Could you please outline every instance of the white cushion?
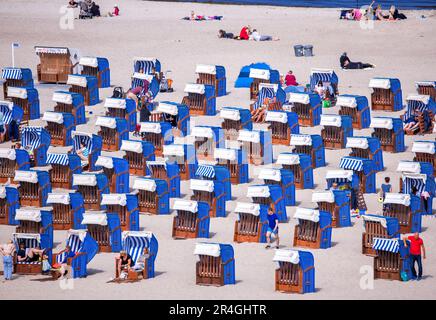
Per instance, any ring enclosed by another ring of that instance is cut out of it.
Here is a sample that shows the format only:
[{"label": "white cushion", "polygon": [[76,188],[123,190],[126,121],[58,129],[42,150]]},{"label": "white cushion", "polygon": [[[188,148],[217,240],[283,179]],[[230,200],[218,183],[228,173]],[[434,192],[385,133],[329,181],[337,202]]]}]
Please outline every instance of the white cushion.
[{"label": "white cushion", "polygon": [[347,179],[348,181],[352,181],[353,171],[351,170],[328,170],[326,174],[326,179]]},{"label": "white cushion", "polygon": [[370,88],[377,88],[386,89],[390,89],[390,80],[388,79],[374,78],[370,80],[369,85]]},{"label": "white cushion", "polygon": [[83,87],[87,87],[87,78],[83,76],[73,75],[68,75],[67,84],[70,85]]},{"label": "white cushion", "polygon": [[219,244],[205,243],[196,243],[194,251],[194,255],[205,255],[209,256],[218,257],[220,256],[220,248]]},{"label": "white cushion", "polygon": [[125,99],[115,98],[106,98],[104,106],[106,108],[110,108],[125,109],[126,107],[126,101]]},{"label": "white cushion", "polygon": [[159,112],[172,115],[174,116],[178,114],[178,109],[177,105],[161,102],[159,102],[158,107],[157,105],[156,111]]},{"label": "white cushion", "polygon": [[208,127],[201,127],[195,126],[197,127],[193,127],[191,131],[191,136],[197,137],[212,138],[213,138],[214,134],[212,128]]},{"label": "white cushion", "polygon": [[70,204],[70,197],[69,193],[49,193],[48,196],[47,200],[47,204],[62,204],[66,205]]},{"label": "white cushion", "polygon": [[297,219],[307,220],[315,222],[318,222],[319,220],[319,210],[310,209],[306,208],[297,207],[296,213],[294,214],[294,218]]},{"label": "white cushion", "polygon": [[299,264],[300,261],[299,256],[299,252],[295,250],[285,249],[277,249],[274,254],[273,261],[280,262],[289,262],[293,264]]},{"label": "white cushion", "polygon": [[279,169],[271,169],[265,168],[260,171],[259,176],[258,178],[260,179],[273,180],[278,182],[281,181],[281,173]]},{"label": "white cushion", "polygon": [[86,225],[90,224],[95,225],[99,225],[106,226],[108,223],[107,218],[107,214],[103,211],[85,211],[83,215],[83,219],[81,223],[82,224]]},{"label": "white cushion", "polygon": [[14,103],[11,101],[0,100],[0,105],[8,107],[8,109],[12,111],[13,109]]},{"label": "white cushion", "polygon": [[225,119],[236,121],[240,121],[240,114],[239,110],[227,108],[222,108],[220,111],[220,118]]},{"label": "white cushion", "polygon": [[337,98],[336,105],[342,107],[346,107],[355,108],[357,107],[357,103],[355,97],[342,96],[338,96]]},{"label": "white cushion", "polygon": [[412,152],[419,153],[435,154],[435,143],[430,141],[415,141],[413,144],[412,148]]},{"label": "white cushion", "polygon": [[134,189],[147,191],[151,192],[155,192],[156,190],[156,184],[155,180],[151,179],[136,177],[133,183],[133,184],[132,188]]},{"label": "white cushion", "polygon": [[280,153],[277,159],[277,164],[286,165],[298,165],[300,162],[300,158],[298,154],[296,154],[282,153],[281,155]]},{"label": "white cushion", "polygon": [[348,137],[346,143],[346,148],[353,148],[364,149],[368,149],[369,145],[368,144],[368,139],[359,137]]},{"label": "white cushion", "polygon": [[11,87],[9,86],[7,90],[8,90],[8,96],[23,99],[27,99],[27,91],[25,88]]},{"label": "white cushion", "polygon": [[383,227],[384,228],[386,228],[387,227],[387,223],[385,218],[380,216],[379,218],[379,216],[375,217],[377,216],[362,215],[364,221],[376,222],[380,223]]},{"label": "white cushion", "polygon": [[117,125],[116,122],[116,118],[100,116],[98,116],[95,125],[97,126],[106,127],[111,129],[115,129]]},{"label": "white cushion", "polygon": [[296,146],[300,145],[311,146],[312,144],[312,139],[310,135],[294,134],[292,136],[291,134],[290,145],[292,146]]},{"label": "white cushion", "polygon": [[151,83],[154,77],[153,75],[149,74],[135,72],[132,76],[132,78],[137,79],[145,80],[150,83]]},{"label": "white cushion", "polygon": [[306,105],[310,103],[310,98],[309,94],[303,93],[288,93],[287,96],[288,102],[293,103],[297,103],[304,104]]},{"label": "white cushion", "polygon": [[168,156],[176,156],[183,157],[185,154],[184,149],[184,145],[174,144],[170,144],[172,145],[164,145],[163,148],[163,155]]},{"label": "white cushion", "polygon": [[403,172],[419,174],[421,171],[421,167],[419,162],[407,161],[399,161],[397,168],[398,173],[399,172]]},{"label": "white cushion", "polygon": [[120,150],[125,151],[133,152],[137,153],[141,153],[143,152],[142,143],[139,141],[122,140],[122,142]]},{"label": "white cushion", "polygon": [[394,129],[393,128],[393,122],[392,118],[373,117],[371,119],[370,127],[373,128],[382,128],[390,130]]},{"label": "white cushion", "polygon": [[49,122],[53,122],[58,124],[62,124],[63,122],[63,115],[62,113],[46,111],[43,115],[42,120]]},{"label": "white cushion", "polygon": [[328,126],[341,127],[342,125],[342,120],[341,116],[337,115],[321,114],[321,118],[320,125],[324,126]]},{"label": "white cushion", "polygon": [[203,180],[195,179],[191,179],[190,182],[190,189],[193,190],[204,191],[209,192],[213,192],[214,190],[214,181],[210,180]]},{"label": "white cushion", "polygon": [[241,130],[240,129],[239,134],[237,140],[240,141],[242,141],[254,143],[260,143],[260,133],[259,131]]},{"label": "white cushion", "polygon": [[269,88],[274,90],[274,93],[276,93],[278,89],[278,84],[264,83],[260,83],[259,86],[259,92],[264,88]]},{"label": "white cushion", "polygon": [[15,219],[21,221],[26,221],[41,222],[41,210],[36,208],[28,208],[24,207],[16,210]]},{"label": "white cushion", "polygon": [[198,212],[198,201],[179,199],[175,199],[174,203],[173,204],[172,209],[176,210],[187,211],[194,213]]},{"label": "white cushion", "polygon": [[127,198],[126,194],[118,193],[113,193],[109,194],[102,194],[102,198],[101,205],[115,205],[126,206],[127,202]]},{"label": "white cushion", "polygon": [[80,65],[94,67],[94,68],[98,67],[98,61],[96,57],[81,57],[79,61],[79,63]]},{"label": "white cushion", "polygon": [[414,94],[410,94],[412,95],[408,95],[406,99],[408,101],[419,101],[425,104],[426,106],[429,103],[430,97],[429,95],[424,95]]},{"label": "white cushion", "polygon": [[235,212],[238,213],[245,213],[250,214],[255,216],[259,216],[260,214],[260,205],[256,203],[238,202],[236,204]]},{"label": "white cushion", "polygon": [[205,93],[205,87],[203,84],[199,84],[189,83],[191,84],[186,84],[184,90],[185,93],[192,93],[201,94],[201,95]]},{"label": "white cushion", "polygon": [[250,68],[249,77],[252,78],[267,80],[271,79],[270,78],[270,71],[265,69],[262,69]]},{"label": "white cushion", "polygon": [[95,164],[96,166],[100,166],[104,167],[108,169],[113,169],[114,167],[113,160],[111,157],[99,156]]},{"label": "white cushion", "polygon": [[64,93],[60,92],[54,92],[52,96],[52,101],[65,104],[71,104],[73,103],[73,99],[71,94]]},{"label": "white cushion", "polygon": [[384,203],[387,204],[400,204],[406,206],[410,206],[410,201],[411,199],[410,194],[396,193],[386,193]]},{"label": "white cushion", "polygon": [[270,197],[269,187],[266,185],[261,185],[259,186],[248,186],[247,191],[247,197],[258,197],[265,198]]},{"label": "white cushion", "polygon": [[235,161],[237,157],[237,151],[233,149],[217,148],[214,151],[214,158],[217,159],[223,159],[233,161]]},{"label": "white cushion", "polygon": [[321,202],[334,203],[335,201],[334,193],[331,191],[316,191],[312,193],[312,202]]},{"label": "white cushion", "polygon": [[265,121],[268,122],[279,122],[285,124],[288,122],[288,117],[286,112],[268,111],[267,110]]},{"label": "white cushion", "polygon": [[12,160],[15,160],[16,158],[16,154],[15,149],[7,148],[0,148],[0,158]]},{"label": "white cushion", "polygon": [[15,172],[14,181],[23,182],[27,182],[35,184],[38,183],[38,176],[36,171],[28,171],[16,170]]},{"label": "white cushion", "polygon": [[196,66],[195,73],[199,73],[210,74],[215,75],[216,73],[216,67],[217,66],[213,65],[197,64]]},{"label": "white cushion", "polygon": [[96,175],[92,174],[73,174],[73,185],[78,186],[80,185],[85,186],[96,186],[97,184],[97,179]]}]

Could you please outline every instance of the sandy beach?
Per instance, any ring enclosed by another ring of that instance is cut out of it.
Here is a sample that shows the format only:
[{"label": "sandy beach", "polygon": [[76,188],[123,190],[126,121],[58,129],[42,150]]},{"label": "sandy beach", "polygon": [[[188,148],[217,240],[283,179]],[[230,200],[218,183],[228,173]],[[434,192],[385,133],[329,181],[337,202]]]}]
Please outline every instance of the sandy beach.
[{"label": "sandy beach", "polygon": [[[155,100],[182,101],[184,84],[196,80],[195,67],[198,63],[222,65],[226,67],[228,96],[217,98],[217,110],[226,105],[249,108],[249,89],[234,89],[234,83],[242,66],[257,62],[265,62],[284,74],[291,68],[300,83],[308,83],[311,67],[333,68],[339,77],[339,93],[370,95],[369,79],[376,76],[400,78],[402,86],[404,104],[406,95],[416,92],[414,81],[435,79],[436,71],[436,17],[432,11],[405,11],[408,20],[393,22],[376,22],[373,29],[361,29],[359,22],[339,20],[339,11],[335,9],[296,8],[195,4],[123,0],[120,4],[121,16],[113,18],[103,17],[90,20],[75,20],[73,30],[63,30],[59,27],[60,9],[68,1],[52,0],[4,0],[0,5],[0,68],[11,66],[11,42],[18,42],[21,46],[15,50],[15,66],[31,68],[35,79],[38,59],[33,49],[34,45],[61,46],[80,49],[82,55],[102,56],[109,59],[112,85],[129,88],[134,56],[156,57],[161,61],[163,71],[171,70],[175,89],[173,93],[160,93]],[[152,231],[159,241],[155,278],[134,283],[117,284],[108,282],[114,277],[116,253],[99,253],[88,266],[89,277],[74,280],[73,288],[65,289],[56,281],[51,281],[44,276],[15,276],[13,281],[0,281],[0,299],[272,299],[401,299],[436,299],[436,219],[432,216],[423,216],[423,234],[428,257],[424,262],[424,280],[407,282],[376,280],[372,289],[361,289],[362,270],[372,267],[373,258],[361,254],[362,219],[352,218],[353,227],[332,230],[333,247],[325,250],[309,250],[314,254],[316,273],[316,293],[303,295],[288,295],[274,291],[274,249],[266,250],[264,244],[254,243],[233,244],[234,223],[238,216],[233,212],[237,201],[250,201],[246,196],[247,184],[232,187],[234,200],[227,202],[227,218],[211,218],[209,242],[231,243],[235,251],[237,284],[216,288],[195,285],[195,266],[194,245],[198,240],[172,240],[171,233],[173,214],[164,216],[140,215],[141,229]],[[384,152],[385,171],[376,174],[378,187],[386,176],[390,176],[394,191],[399,192],[399,174],[395,171],[399,160],[413,160],[412,140],[435,140],[436,134],[421,136],[406,136],[406,152],[396,154]],[[264,42],[224,40],[217,37],[217,31],[221,29],[238,34],[242,26],[247,24],[258,29],[260,33],[279,37],[280,41]],[[341,156],[349,155],[350,149],[326,150],[327,166],[314,170],[315,190],[325,190],[325,171],[338,167]],[[34,81],[39,93],[41,112],[53,109],[52,92],[68,86],[38,83]],[[88,108],[92,113],[90,121],[79,129],[96,133],[95,117],[104,113],[103,100],[112,95],[113,88],[100,89],[101,104]],[[351,60],[373,63],[377,68],[370,70],[340,70],[339,57],[346,50]],[[288,223],[280,224],[281,246],[291,248],[295,221],[291,218]],[[314,46],[314,57],[296,58],[292,46],[297,44],[310,44]],[[192,9],[198,14],[223,16],[222,21],[185,21],[180,18],[189,15]],[[315,204],[311,203],[312,190],[296,190],[297,206],[313,208]],[[376,194],[364,194],[369,213],[381,213],[382,209]],[[191,117],[191,125],[220,125],[219,115],[212,117]],[[4,243],[14,231],[15,227],[0,225],[0,243]],[[55,252],[63,248],[66,232],[55,231]],[[98,0],[102,14],[111,11],[114,1]],[[261,183],[257,177],[260,167],[250,166],[251,183]],[[189,181],[183,181],[180,188],[184,198],[190,197]],[[312,128],[300,127],[301,132],[320,134],[322,126]],[[290,147],[274,146],[274,159],[280,152],[289,151]],[[354,135],[369,136],[372,129],[354,130]],[[288,217],[292,217],[297,207],[287,207]],[[338,108],[330,108],[325,113],[338,113]],[[255,124],[256,130],[267,126]],[[371,115],[388,115],[381,111]],[[400,116],[404,111],[389,114]],[[7,142],[0,147],[10,147]]]}]

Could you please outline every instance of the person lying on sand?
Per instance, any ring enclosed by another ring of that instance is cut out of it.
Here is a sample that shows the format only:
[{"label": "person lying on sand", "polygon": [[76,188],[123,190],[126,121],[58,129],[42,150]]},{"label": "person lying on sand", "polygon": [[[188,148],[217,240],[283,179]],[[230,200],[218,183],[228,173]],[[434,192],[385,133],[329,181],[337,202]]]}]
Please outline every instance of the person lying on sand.
[{"label": "person lying on sand", "polygon": [[224,30],[220,29],[218,32],[218,38],[230,39],[234,39],[235,37],[233,33],[229,33]]},{"label": "person lying on sand", "polygon": [[249,38],[250,40],[259,41],[278,41],[279,39],[278,37],[274,37],[267,35],[260,35],[256,29],[253,29],[253,32],[250,34]]},{"label": "person lying on sand", "polygon": [[376,66],[375,65],[367,63],[357,62],[351,62],[351,61],[348,57],[346,52],[345,52],[341,55],[340,60],[340,64],[342,69],[362,69],[373,68]]},{"label": "person lying on sand", "polygon": [[403,13],[399,13],[398,9],[393,5],[390,7],[389,14],[389,20],[400,20],[407,19],[407,18]]},{"label": "person lying on sand", "polygon": [[183,20],[198,21],[215,20],[220,20],[224,17],[222,16],[210,16],[200,15],[196,15],[194,11],[191,11],[191,13],[189,17],[185,17],[181,19]]}]

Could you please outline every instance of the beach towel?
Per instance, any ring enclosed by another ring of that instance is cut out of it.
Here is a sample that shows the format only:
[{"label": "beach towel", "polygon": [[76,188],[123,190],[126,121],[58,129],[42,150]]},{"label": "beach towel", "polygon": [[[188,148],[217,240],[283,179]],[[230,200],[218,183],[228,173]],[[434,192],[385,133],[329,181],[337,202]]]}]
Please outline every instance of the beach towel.
[{"label": "beach towel", "polygon": [[191,19],[191,17],[183,17],[182,20],[200,21],[207,21],[216,20],[220,20],[224,17],[222,16],[207,16],[197,15],[193,18],[195,19]]}]

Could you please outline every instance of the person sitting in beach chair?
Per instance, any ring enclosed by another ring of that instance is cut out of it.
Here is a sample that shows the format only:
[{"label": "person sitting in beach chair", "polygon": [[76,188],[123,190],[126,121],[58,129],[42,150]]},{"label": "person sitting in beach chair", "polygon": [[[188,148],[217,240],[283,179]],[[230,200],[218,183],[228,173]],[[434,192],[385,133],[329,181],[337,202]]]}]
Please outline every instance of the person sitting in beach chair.
[{"label": "person sitting in beach chair", "polygon": [[82,141],[80,144],[80,149],[76,151],[76,153],[80,158],[82,162],[82,163],[86,164],[88,163],[88,159],[90,151],[87,147]]},{"label": "person sitting in beach chair", "polygon": [[19,245],[19,249],[17,252],[17,261],[20,262],[27,262],[25,263],[36,262],[42,260],[44,257],[45,250],[38,247],[36,248],[26,248],[25,242],[21,242]]},{"label": "person sitting in beach chair", "polygon": [[128,276],[129,271],[134,267],[133,261],[131,256],[125,251],[120,251],[119,258],[117,258],[117,266],[119,277],[119,279],[125,280]]},{"label": "person sitting in beach chair", "polygon": [[144,250],[142,254],[137,258],[137,260],[132,269],[137,272],[141,272],[145,269],[147,260],[150,256],[148,249],[149,248],[144,248]]},{"label": "person sitting in beach chair", "polygon": [[57,256],[64,258],[62,260],[53,265],[51,270],[52,274],[53,277],[59,279],[63,279],[64,277],[68,272],[68,259],[73,258],[77,255],[72,251],[70,246],[67,245],[64,250],[60,251]]},{"label": "person sitting in beach chair", "polygon": [[371,64],[367,63],[357,62],[352,62],[347,55],[347,54],[345,51],[341,56],[339,60],[340,60],[340,64],[342,69],[361,69],[374,68],[375,66]]}]

